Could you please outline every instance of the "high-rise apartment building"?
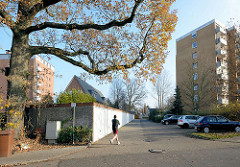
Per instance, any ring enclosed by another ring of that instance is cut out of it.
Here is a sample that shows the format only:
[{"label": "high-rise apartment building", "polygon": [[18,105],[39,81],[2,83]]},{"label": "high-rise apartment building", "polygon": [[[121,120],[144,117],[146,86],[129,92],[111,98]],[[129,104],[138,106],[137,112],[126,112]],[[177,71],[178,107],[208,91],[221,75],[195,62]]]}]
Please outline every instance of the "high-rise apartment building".
[{"label": "high-rise apartment building", "polygon": [[240,87],[240,85],[237,80],[240,79],[240,70],[238,70],[239,57],[238,50],[239,32],[236,27],[232,27],[228,28],[224,25],[215,19],[188,33],[177,39],[176,44],[177,51],[176,60],[176,81],[181,93],[184,109],[188,111],[206,110],[217,104],[229,104],[230,101],[237,101]]},{"label": "high-rise apartment building", "polygon": [[[54,88],[54,67],[48,62],[39,56],[37,55],[36,55],[31,58],[29,65],[29,69],[30,73],[29,82],[30,83],[29,88],[27,94],[29,99],[35,101],[41,101],[44,95],[49,95],[53,96]],[[7,78],[4,73],[0,72],[0,92],[3,96],[3,98],[6,98],[7,94]],[[0,69],[5,69],[5,68],[10,66],[10,60],[11,54],[0,54]]]}]

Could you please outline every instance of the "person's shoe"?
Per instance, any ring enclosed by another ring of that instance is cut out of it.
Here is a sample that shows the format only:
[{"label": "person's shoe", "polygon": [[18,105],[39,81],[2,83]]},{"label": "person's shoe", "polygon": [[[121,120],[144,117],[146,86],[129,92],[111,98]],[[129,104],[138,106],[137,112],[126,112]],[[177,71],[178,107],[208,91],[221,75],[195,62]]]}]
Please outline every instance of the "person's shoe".
[{"label": "person's shoe", "polygon": [[111,145],[113,143],[113,139],[112,139],[109,140]]},{"label": "person's shoe", "polygon": [[117,145],[120,145],[120,142],[118,140]]}]

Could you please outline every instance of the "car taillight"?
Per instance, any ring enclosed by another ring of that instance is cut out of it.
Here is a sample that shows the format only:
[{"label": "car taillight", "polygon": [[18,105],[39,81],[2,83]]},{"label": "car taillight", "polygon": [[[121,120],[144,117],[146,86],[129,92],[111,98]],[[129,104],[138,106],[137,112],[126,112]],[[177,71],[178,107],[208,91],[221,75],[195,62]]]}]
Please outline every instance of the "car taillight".
[{"label": "car taillight", "polygon": [[199,122],[198,125],[201,125],[203,123]]},{"label": "car taillight", "polygon": [[179,122],[184,122],[181,120],[179,120]]}]

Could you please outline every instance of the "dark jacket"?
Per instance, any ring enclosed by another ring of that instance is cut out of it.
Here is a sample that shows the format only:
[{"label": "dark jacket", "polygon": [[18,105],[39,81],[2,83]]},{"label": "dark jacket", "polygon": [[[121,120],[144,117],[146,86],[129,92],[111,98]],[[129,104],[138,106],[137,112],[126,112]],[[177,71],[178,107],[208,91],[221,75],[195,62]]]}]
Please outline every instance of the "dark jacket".
[{"label": "dark jacket", "polygon": [[120,125],[119,121],[116,119],[112,119],[112,130],[114,131],[118,130],[118,125]]}]

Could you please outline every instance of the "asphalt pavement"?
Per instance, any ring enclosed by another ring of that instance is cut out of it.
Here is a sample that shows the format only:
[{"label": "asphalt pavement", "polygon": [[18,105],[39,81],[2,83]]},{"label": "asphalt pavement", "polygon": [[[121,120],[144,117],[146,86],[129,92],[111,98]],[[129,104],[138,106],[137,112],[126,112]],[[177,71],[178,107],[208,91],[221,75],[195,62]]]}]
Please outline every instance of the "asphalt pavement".
[{"label": "asphalt pavement", "polygon": [[[23,153],[18,153],[13,155],[9,157],[0,157],[0,163],[2,166],[7,165],[11,166],[16,165],[22,165],[35,163],[53,160],[55,159],[59,159],[66,156],[81,152],[84,153],[84,150],[86,150],[88,146],[71,146],[71,147],[55,149],[36,151],[27,152]],[[161,135],[157,129],[157,131],[153,129],[151,132],[151,129],[142,127],[143,131],[140,133],[139,128],[138,130],[140,124],[140,120],[134,120],[134,121],[119,130],[120,134],[124,135],[129,140],[124,143],[129,143],[136,146],[134,149],[136,151],[138,146],[139,147],[141,147],[143,139],[144,139],[145,144],[147,142],[151,142],[155,140],[159,140],[159,135]],[[173,136],[177,133],[184,135],[185,135],[187,130],[188,131],[190,132],[194,130],[193,129],[189,129],[189,130],[176,127],[171,129],[175,131],[172,133],[170,133],[164,136],[161,136],[160,140],[164,141],[164,139],[169,140],[175,137]],[[240,136],[237,136],[239,137],[235,137],[226,139],[217,140],[217,141],[222,142],[236,143],[240,143]],[[102,139],[97,142],[93,144],[92,148],[96,148],[102,144],[103,143],[108,143],[109,138],[113,136],[109,135]],[[151,149],[153,150],[149,150],[149,152],[156,153],[160,151],[160,152],[164,153],[165,149],[159,150],[161,149]],[[136,130],[137,138],[133,135]],[[144,123],[140,126],[144,126],[148,124]],[[162,125],[161,124],[155,124],[153,125],[160,126]],[[138,126],[133,126],[131,125],[135,124]],[[161,131],[161,133],[166,133],[163,131]],[[169,134],[173,134],[170,137]],[[176,136],[177,139],[180,136]],[[153,144],[156,146],[157,144],[158,143]]]}]

